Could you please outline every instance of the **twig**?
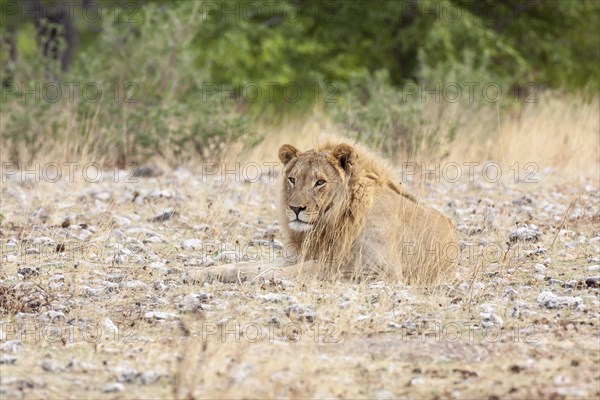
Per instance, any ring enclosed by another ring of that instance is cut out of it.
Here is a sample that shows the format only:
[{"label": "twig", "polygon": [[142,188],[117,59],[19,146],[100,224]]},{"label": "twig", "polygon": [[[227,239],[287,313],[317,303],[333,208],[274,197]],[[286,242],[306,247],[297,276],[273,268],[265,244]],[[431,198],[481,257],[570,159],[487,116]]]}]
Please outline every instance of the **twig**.
[{"label": "twig", "polygon": [[559,227],[548,250],[549,253],[551,251],[560,232],[564,226],[565,223],[569,213],[571,209],[576,202],[576,200],[573,200],[565,212],[563,219],[560,226]]},{"label": "twig", "polygon": [[477,262],[475,270],[473,274],[473,277],[470,284],[468,289],[469,293],[469,300],[468,309],[469,315],[471,312],[471,306],[473,295],[473,291],[472,291],[475,280],[480,269],[483,269],[479,267],[481,266],[482,268],[483,261],[479,259],[479,262]]}]

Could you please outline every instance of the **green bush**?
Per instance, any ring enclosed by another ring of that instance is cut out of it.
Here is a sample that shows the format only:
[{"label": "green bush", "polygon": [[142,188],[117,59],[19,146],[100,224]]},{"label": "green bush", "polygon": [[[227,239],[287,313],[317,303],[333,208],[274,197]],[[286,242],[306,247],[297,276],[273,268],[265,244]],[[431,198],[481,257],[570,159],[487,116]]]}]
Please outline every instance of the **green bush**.
[{"label": "green bush", "polygon": [[[137,24],[118,23],[110,18],[103,20],[102,32],[97,41],[82,49],[68,72],[61,75],[58,63],[49,64],[39,54],[33,54],[15,70],[14,80],[19,92],[7,94],[2,114],[8,118],[2,133],[3,141],[25,144],[29,156],[33,158],[49,139],[69,138],[86,144],[88,151],[112,155],[112,159],[124,159],[142,161],[155,154],[168,158],[195,153],[203,157],[217,157],[229,141],[241,139],[256,140],[249,132],[249,120],[230,103],[215,96],[207,96],[202,92],[207,75],[195,67],[196,49],[192,44],[195,33],[194,19],[196,14],[195,2],[187,2],[171,8],[160,4],[145,4]],[[56,102],[47,101],[43,95],[40,102],[32,96],[23,96],[21,90],[37,83],[43,88],[48,83],[62,87],[62,94]],[[68,97],[68,85],[73,88],[74,98]]]}]

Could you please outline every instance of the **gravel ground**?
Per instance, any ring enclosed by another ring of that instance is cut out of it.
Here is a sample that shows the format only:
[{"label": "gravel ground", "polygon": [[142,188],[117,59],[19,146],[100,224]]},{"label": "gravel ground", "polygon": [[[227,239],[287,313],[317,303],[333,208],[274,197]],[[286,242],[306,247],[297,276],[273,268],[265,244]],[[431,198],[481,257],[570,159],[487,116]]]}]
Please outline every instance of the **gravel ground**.
[{"label": "gravel ground", "polygon": [[55,183],[17,175],[5,177],[1,190],[0,255],[0,398],[198,398],[231,397],[490,398],[598,398],[600,394],[599,346],[600,202],[598,182],[560,177],[558,171],[540,171],[537,183],[517,182],[494,183],[475,178],[472,182],[406,182],[407,186],[424,202],[444,211],[456,224],[462,250],[457,280],[429,288],[407,287],[392,281],[364,283],[268,280],[247,284],[206,283],[193,279],[194,272],[212,265],[280,256],[285,252],[276,218],[277,173],[264,175],[257,181],[209,176],[190,170],[160,171],[147,166],[137,178],[125,172],[107,174],[97,182],[63,179]]}]

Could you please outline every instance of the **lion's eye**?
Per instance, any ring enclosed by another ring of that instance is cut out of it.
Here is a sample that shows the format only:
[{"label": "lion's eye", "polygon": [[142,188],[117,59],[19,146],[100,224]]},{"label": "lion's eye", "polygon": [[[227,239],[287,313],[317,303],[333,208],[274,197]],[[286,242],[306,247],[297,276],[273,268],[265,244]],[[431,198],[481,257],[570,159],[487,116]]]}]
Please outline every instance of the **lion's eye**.
[{"label": "lion's eye", "polygon": [[315,184],[315,187],[317,187],[321,186],[325,184],[325,181],[323,179],[319,179]]},{"label": "lion's eye", "polygon": [[295,178],[291,177],[288,178],[288,179],[291,184],[294,185],[296,181]]}]

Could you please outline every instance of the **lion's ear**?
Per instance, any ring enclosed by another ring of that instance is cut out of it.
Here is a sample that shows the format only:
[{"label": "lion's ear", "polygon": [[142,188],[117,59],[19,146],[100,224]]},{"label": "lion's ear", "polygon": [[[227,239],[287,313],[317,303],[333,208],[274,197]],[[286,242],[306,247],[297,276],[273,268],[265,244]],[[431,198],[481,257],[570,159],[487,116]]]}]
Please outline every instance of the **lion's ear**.
[{"label": "lion's ear", "polygon": [[339,144],[334,148],[332,152],[332,156],[337,160],[340,166],[344,171],[348,172],[350,168],[356,160],[357,156],[355,150],[350,145],[344,144]]},{"label": "lion's ear", "polygon": [[279,158],[281,162],[285,165],[289,163],[292,159],[297,158],[299,152],[300,151],[291,145],[287,144],[280,146],[279,153]]}]

